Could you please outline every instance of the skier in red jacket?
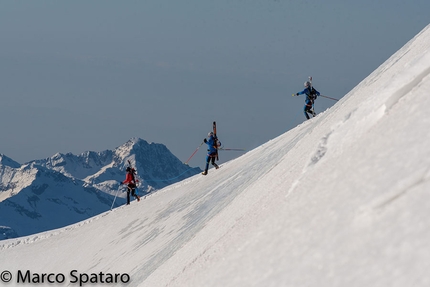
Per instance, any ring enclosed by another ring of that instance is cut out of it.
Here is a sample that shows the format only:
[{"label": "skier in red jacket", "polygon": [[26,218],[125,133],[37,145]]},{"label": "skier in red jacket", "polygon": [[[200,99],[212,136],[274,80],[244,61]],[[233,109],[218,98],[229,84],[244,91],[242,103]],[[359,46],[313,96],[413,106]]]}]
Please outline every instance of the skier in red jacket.
[{"label": "skier in red jacket", "polygon": [[138,201],[140,201],[140,197],[135,193],[136,186],[136,182],[137,184],[138,180],[136,180],[134,175],[136,171],[135,170],[134,168],[128,167],[127,166],[126,173],[127,171],[126,178],[126,179],[119,184],[127,184],[127,205],[131,204],[130,203],[130,193],[131,191],[131,195],[135,197]]}]

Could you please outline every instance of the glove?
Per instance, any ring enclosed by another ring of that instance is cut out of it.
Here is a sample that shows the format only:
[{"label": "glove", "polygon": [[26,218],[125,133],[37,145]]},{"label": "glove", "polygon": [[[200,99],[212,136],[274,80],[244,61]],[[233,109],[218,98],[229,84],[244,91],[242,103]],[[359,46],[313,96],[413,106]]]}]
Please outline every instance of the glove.
[{"label": "glove", "polygon": [[119,186],[120,185],[124,184],[121,182],[123,181],[119,182]]},{"label": "glove", "polygon": [[207,143],[207,139],[206,138],[202,141],[205,143]]}]

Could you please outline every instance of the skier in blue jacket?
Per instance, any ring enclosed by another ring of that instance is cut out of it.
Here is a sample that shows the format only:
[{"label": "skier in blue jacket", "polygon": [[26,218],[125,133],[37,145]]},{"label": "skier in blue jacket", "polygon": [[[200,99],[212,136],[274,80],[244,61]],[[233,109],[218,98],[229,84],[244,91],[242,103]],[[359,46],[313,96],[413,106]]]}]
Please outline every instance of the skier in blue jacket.
[{"label": "skier in blue jacket", "polygon": [[211,161],[211,163],[217,170],[219,167],[215,162],[215,160],[217,156],[218,151],[218,147],[220,146],[219,142],[216,137],[215,137],[213,132],[209,132],[211,133],[208,133],[208,139],[204,138],[203,142],[207,144],[208,148],[208,153],[206,157],[206,166],[204,172],[202,172],[203,175],[207,175],[208,171],[209,164]]},{"label": "skier in blue jacket", "polygon": [[313,108],[314,102],[317,97],[321,95],[320,94],[317,90],[313,88],[310,81],[306,81],[304,84],[305,88],[304,90],[295,94],[295,96],[300,96],[298,95],[306,94],[306,97],[304,109],[304,113],[307,119],[311,119],[308,113],[313,115],[314,118],[316,115]]}]

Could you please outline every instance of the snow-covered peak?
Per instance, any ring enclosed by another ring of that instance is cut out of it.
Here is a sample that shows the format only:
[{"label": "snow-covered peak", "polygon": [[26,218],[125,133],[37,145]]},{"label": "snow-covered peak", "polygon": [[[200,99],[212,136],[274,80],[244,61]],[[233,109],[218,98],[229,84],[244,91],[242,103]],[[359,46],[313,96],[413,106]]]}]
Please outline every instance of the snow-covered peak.
[{"label": "snow-covered peak", "polygon": [[115,149],[115,153],[119,158],[124,159],[128,157],[132,152],[133,150],[140,149],[145,149],[149,146],[148,142],[142,139],[135,137],[133,137],[125,143]]}]

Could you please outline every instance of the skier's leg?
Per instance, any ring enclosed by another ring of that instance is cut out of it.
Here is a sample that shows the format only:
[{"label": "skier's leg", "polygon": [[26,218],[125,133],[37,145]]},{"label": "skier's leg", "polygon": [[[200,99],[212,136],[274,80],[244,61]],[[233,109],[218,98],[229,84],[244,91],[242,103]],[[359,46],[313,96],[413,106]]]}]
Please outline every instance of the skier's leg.
[{"label": "skier's leg", "polygon": [[210,159],[210,155],[208,154],[207,153],[206,160],[206,164],[204,172],[202,172],[203,175],[207,175],[208,171],[209,163]]},{"label": "skier's leg", "polygon": [[128,187],[127,192],[127,205],[131,204],[130,203],[130,190]]},{"label": "skier's leg", "polygon": [[310,118],[307,112],[308,107],[305,105],[304,108],[304,114],[309,121]]},{"label": "skier's leg", "polygon": [[215,163],[216,152],[212,157],[211,160],[212,165],[217,169],[220,167]]},{"label": "skier's leg", "polygon": [[140,197],[137,195],[135,191],[136,191],[134,187],[132,190],[132,195],[138,200],[136,201],[140,201]]}]

